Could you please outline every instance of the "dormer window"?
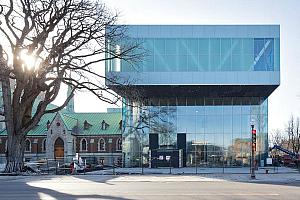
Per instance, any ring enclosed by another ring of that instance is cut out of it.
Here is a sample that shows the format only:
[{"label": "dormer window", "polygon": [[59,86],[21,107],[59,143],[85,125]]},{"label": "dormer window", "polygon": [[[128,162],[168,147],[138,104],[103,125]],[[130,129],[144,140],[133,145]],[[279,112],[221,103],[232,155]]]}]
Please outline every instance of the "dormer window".
[{"label": "dormer window", "polygon": [[91,124],[86,121],[88,120],[85,120],[84,123],[84,130],[86,130],[90,128]]},{"label": "dormer window", "polygon": [[47,130],[49,130],[50,126],[50,121],[48,119],[47,124]]},{"label": "dormer window", "polygon": [[122,130],[122,120],[120,120],[119,125],[119,129]]},{"label": "dormer window", "polygon": [[107,130],[107,129],[109,126],[109,124],[104,121],[106,120],[103,120],[101,124],[101,129],[103,130]]},{"label": "dormer window", "polygon": [[107,123],[103,120],[101,124],[101,129],[104,130],[105,128],[105,124]]}]

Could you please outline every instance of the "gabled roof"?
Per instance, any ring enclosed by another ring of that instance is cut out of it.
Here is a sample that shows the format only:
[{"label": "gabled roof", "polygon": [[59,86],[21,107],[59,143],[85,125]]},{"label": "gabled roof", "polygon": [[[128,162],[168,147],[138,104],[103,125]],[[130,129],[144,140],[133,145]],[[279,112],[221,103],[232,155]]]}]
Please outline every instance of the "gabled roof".
[{"label": "gabled roof", "polygon": [[62,120],[67,128],[69,130],[73,130],[75,126],[76,128],[79,123],[79,120],[78,119],[71,116],[70,117],[70,113],[66,113],[68,114],[62,114],[60,115]]},{"label": "gabled roof", "polygon": [[[37,126],[34,127],[28,134],[28,136],[46,136],[47,132],[47,125],[48,119],[51,123],[57,114],[60,115],[62,120],[69,131],[71,131],[75,134],[80,135],[99,135],[106,134],[104,135],[111,134],[121,134],[121,130],[119,129],[119,125],[121,118],[121,113],[113,112],[115,113],[62,113],[58,112],[58,113],[45,114],[41,119]],[[103,119],[110,126],[105,130],[101,128],[102,123]],[[90,125],[88,129],[84,129],[84,123],[85,119]],[[4,129],[0,134],[0,136],[6,136],[6,132]]]},{"label": "gabled roof", "polygon": [[[36,135],[46,135],[47,133],[47,123],[49,119],[50,123],[53,119],[56,113],[48,113],[50,114],[45,114],[40,120],[36,126],[31,130],[29,132],[27,135],[29,136]],[[53,104],[49,104],[47,107],[47,109],[53,109],[57,107],[57,106]],[[0,130],[0,136],[5,136],[7,135],[6,130]],[[36,101],[33,108],[35,108],[36,108],[37,104]],[[33,112],[31,113],[35,113],[35,109],[33,109]],[[65,112],[65,109],[63,109],[62,112]]]},{"label": "gabled roof", "polygon": [[[65,113],[61,114],[61,115],[66,126],[69,130],[74,130],[74,128],[78,128],[76,132],[74,131],[77,135],[91,135],[112,134],[121,134],[121,130],[119,128],[119,123],[121,119],[121,113],[114,112],[116,113]],[[101,128],[102,123],[103,119],[108,125],[109,123],[109,127],[105,130]],[[84,123],[85,119],[90,125],[88,129],[84,129]],[[76,127],[78,122],[79,126],[80,127]]]},{"label": "gabled roof", "polygon": [[[55,113],[50,113],[52,114],[46,114],[42,117],[40,121],[33,129],[29,131],[27,135],[30,136],[39,135],[43,136],[41,135],[47,135],[47,124],[48,120],[51,122],[55,115]],[[6,130],[2,130],[4,131],[0,131],[0,136],[5,136],[7,135]]]}]

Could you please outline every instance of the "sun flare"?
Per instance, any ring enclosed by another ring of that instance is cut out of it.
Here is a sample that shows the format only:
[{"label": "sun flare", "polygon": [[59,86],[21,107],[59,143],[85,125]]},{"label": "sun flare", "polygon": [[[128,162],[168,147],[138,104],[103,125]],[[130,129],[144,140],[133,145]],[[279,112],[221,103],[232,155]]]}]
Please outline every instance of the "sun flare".
[{"label": "sun flare", "polygon": [[30,55],[26,50],[22,50],[20,54],[20,58],[22,61],[27,70],[35,70],[38,66],[39,64],[37,59],[34,55]]}]

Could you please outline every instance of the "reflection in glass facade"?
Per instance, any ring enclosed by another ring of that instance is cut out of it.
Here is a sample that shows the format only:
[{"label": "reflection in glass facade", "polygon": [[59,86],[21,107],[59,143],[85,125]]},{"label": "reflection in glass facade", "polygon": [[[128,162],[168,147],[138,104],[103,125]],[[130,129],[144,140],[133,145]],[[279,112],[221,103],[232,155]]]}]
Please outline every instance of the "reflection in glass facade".
[{"label": "reflection in glass facade", "polygon": [[279,42],[279,38],[171,38],[138,38],[131,41],[137,41],[141,44],[143,48],[147,50],[147,55],[141,64],[139,62],[135,68],[125,60],[122,60],[120,65],[118,60],[111,62],[108,69],[110,71],[115,71],[130,72],[134,71],[145,72],[174,72],[213,71],[279,71],[279,51],[280,47]]},{"label": "reflection in glass facade", "polygon": [[124,135],[125,139],[123,149],[126,158],[125,163],[126,166],[139,166],[141,155],[143,158],[143,164],[149,166],[149,133],[155,133],[159,134],[159,149],[176,149],[177,145],[176,136],[181,133],[186,133],[186,166],[220,167],[237,166],[249,166],[251,149],[250,148],[251,134],[250,121],[254,120],[257,131],[257,160],[262,160],[266,157],[268,145],[267,140],[267,100],[259,98],[186,98],[164,99],[150,99],[140,108],[134,108],[130,106],[124,106],[123,111],[123,120],[126,121]]}]

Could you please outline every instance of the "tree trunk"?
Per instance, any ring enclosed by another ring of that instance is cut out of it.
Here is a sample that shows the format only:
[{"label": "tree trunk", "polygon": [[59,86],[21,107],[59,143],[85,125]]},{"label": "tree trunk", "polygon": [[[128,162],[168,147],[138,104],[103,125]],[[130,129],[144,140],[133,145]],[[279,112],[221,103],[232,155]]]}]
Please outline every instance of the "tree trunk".
[{"label": "tree trunk", "polygon": [[23,136],[21,135],[16,135],[13,137],[9,137],[8,140],[8,145],[6,154],[7,158],[7,161],[4,173],[14,173],[18,174],[22,171],[23,165],[24,151],[25,141]]}]

